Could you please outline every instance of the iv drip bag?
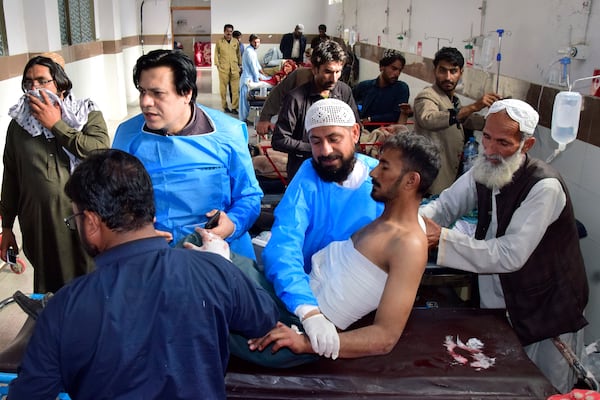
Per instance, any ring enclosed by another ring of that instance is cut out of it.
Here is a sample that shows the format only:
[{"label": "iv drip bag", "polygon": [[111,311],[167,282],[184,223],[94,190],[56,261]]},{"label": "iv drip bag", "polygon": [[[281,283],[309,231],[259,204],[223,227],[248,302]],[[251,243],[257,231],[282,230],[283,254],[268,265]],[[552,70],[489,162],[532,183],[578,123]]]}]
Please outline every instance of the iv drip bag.
[{"label": "iv drip bag", "polygon": [[492,65],[496,58],[496,47],[495,45],[496,41],[496,37],[491,34],[487,34],[482,41],[482,45],[477,64],[484,69],[489,69]]},{"label": "iv drip bag", "polygon": [[553,107],[551,130],[551,136],[559,145],[559,149],[564,150],[565,146],[576,139],[578,130],[580,114],[582,102],[582,97],[579,92],[563,91],[556,95]]}]

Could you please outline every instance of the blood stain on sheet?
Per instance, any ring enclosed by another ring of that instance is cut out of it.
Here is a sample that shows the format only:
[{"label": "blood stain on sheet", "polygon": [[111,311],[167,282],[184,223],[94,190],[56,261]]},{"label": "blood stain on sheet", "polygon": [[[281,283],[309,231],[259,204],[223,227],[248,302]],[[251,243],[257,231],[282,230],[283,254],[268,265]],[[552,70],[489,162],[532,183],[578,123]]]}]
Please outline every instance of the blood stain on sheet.
[{"label": "blood stain on sheet", "polygon": [[453,336],[450,335],[445,337],[444,346],[448,353],[453,359],[455,363],[463,365],[468,365],[478,371],[483,369],[487,369],[495,364],[495,358],[489,357],[483,352],[484,344],[478,338],[470,338],[466,344],[461,341],[457,334],[455,341]]}]

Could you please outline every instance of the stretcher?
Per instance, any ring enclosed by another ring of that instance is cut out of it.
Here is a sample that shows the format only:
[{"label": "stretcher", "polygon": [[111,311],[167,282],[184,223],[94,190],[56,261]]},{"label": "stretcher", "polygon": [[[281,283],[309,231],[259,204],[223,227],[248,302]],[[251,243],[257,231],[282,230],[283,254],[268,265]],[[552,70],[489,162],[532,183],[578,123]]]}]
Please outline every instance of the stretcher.
[{"label": "stretcher", "polygon": [[[8,385],[12,380],[16,378],[17,369],[24,354],[28,342],[33,332],[35,321],[30,315],[20,330],[15,337],[0,353],[0,399],[6,398],[8,391]],[[0,301],[0,310],[14,302],[13,296]],[[60,393],[57,398],[59,400],[71,400],[67,393]],[[40,300],[45,296],[41,294],[30,294],[31,299]]]},{"label": "stretcher", "polygon": [[[231,399],[369,398],[410,399],[545,399],[557,392],[527,356],[506,318],[504,310],[495,310],[438,308],[434,309],[413,309],[404,332],[398,343],[389,355],[340,360],[321,359],[317,362],[289,369],[274,369],[259,367],[238,359],[231,359],[226,376],[227,396]],[[471,355],[460,346],[451,353],[446,345],[447,337],[467,343],[469,338],[476,338],[483,343],[482,352],[488,357],[494,359],[494,364],[486,369],[477,367]],[[358,322],[354,327],[366,324],[372,319],[372,315]],[[467,359],[465,364],[457,361],[456,354]]]},{"label": "stretcher", "polygon": [[[366,398],[423,399],[545,399],[558,392],[525,354],[514,332],[507,321],[504,310],[487,310],[467,308],[436,308],[430,309],[414,308],[402,336],[391,353],[381,356],[332,360],[323,358],[313,363],[289,369],[277,369],[260,367],[232,357],[225,379],[228,399]],[[9,348],[16,342],[14,357],[6,357],[7,348],[0,355],[0,397],[7,394],[9,382],[16,377],[15,372],[33,326],[33,321],[29,318]],[[353,329],[371,323],[374,314],[370,314],[349,328]],[[464,345],[471,339],[479,340],[482,346],[474,350]],[[64,400],[70,397],[62,392],[57,399]],[[484,355],[488,365],[482,365],[480,355]],[[0,309],[11,302],[7,300],[0,302]]]}]

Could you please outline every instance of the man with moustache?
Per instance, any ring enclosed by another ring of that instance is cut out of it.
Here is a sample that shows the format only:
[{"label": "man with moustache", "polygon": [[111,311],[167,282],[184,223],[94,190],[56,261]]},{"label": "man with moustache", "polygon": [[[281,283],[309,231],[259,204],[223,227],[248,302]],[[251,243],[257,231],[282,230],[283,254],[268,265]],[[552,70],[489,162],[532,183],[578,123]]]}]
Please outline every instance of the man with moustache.
[{"label": "man with moustache", "polygon": [[[563,179],[550,165],[526,155],[535,142],[533,134],[539,119],[538,113],[528,104],[520,100],[506,99],[492,103],[486,118],[480,154],[473,167],[461,177],[436,200],[422,207],[420,213],[426,218],[429,246],[438,248],[437,265],[478,273],[481,308],[506,308],[509,319],[527,354],[557,389],[564,393],[570,391],[575,381],[575,375],[566,360],[557,349],[552,339],[558,337],[580,356],[583,349],[583,327],[588,324],[583,314],[588,300],[588,286],[571,199]],[[474,238],[446,227],[477,206],[478,220]]]},{"label": "man with moustache", "polygon": [[484,121],[482,116],[476,113],[499,99],[499,95],[492,93],[487,93],[475,102],[467,106],[462,106],[460,100],[455,94],[456,87],[463,73],[464,59],[458,48],[444,47],[436,53],[433,61],[435,78],[435,83],[418,94],[413,104],[415,125],[414,132],[430,137],[439,147],[441,154],[442,166],[437,178],[429,190],[430,194],[438,194],[453,183],[458,176],[462,151],[466,139],[463,129],[479,130],[483,127]]},{"label": "man with moustache", "polygon": [[250,82],[260,82],[260,80],[270,78],[264,74],[264,73],[258,59],[257,51],[260,46],[261,40],[259,36],[255,34],[251,34],[249,38],[249,44],[242,58],[243,71],[241,76],[240,95],[240,106],[238,118],[242,121],[246,121],[250,110],[250,106],[248,98],[249,87],[247,83]]},{"label": "man with moustache", "polygon": [[284,59],[292,59],[298,64],[302,63],[307,41],[305,36],[303,35],[304,29],[304,24],[297,24],[293,32],[284,34],[281,39],[279,48],[282,53]]},{"label": "man with moustache", "polygon": [[[422,136],[406,133],[401,133],[388,138],[381,147],[379,163],[370,173],[373,184],[371,195],[373,199],[384,203],[385,207],[381,216],[352,234],[349,239],[333,242],[312,256],[309,278],[310,287],[318,302],[318,311],[305,314],[304,326],[313,318],[329,320],[341,331],[331,353],[331,358],[353,358],[387,354],[393,349],[400,337],[410,314],[427,260],[427,240],[418,211],[423,195],[436,176],[440,165],[438,149],[430,140]],[[316,353],[329,357],[329,348],[322,354],[319,349],[322,343],[315,344],[309,335],[298,335],[295,330],[279,322],[265,337],[250,341],[250,349],[264,351],[268,346],[273,345],[271,351],[276,352],[283,348],[287,348],[298,354],[305,353]],[[327,147],[327,142],[345,128],[321,126],[317,123],[310,131],[310,140],[314,151]],[[346,330],[351,324],[374,310],[376,314],[372,324],[356,329]],[[314,116],[310,108],[307,120],[307,126],[312,124],[308,119]]]},{"label": "man with moustache", "polygon": [[196,84],[197,72],[191,59],[182,52],[175,50],[154,50],[138,58],[134,68],[133,81],[139,92],[139,103],[142,113],[120,124],[115,134],[113,147],[126,151],[140,159],[150,174],[153,182],[157,212],[155,226],[177,245],[194,233],[194,228],[204,223],[220,209],[218,225],[210,230],[228,241],[235,252],[254,259],[255,254],[248,231],[260,214],[262,192],[256,178],[247,145],[248,133],[246,124],[223,113],[196,103],[198,89]]},{"label": "man with moustache", "polygon": [[[170,248],[162,237],[158,236],[153,225],[155,210],[152,181],[141,162],[135,157],[121,150],[111,149],[91,154],[75,168],[64,189],[72,204],[72,214],[65,219],[66,228],[76,231],[97,266],[95,271],[76,279],[61,289],[51,298],[38,319],[16,379],[10,383],[9,399],[55,399],[61,389],[76,399],[225,399],[224,377],[229,359],[228,337],[231,330],[250,337],[264,335],[277,321],[278,311],[271,297],[251,281],[222,255]],[[201,230],[202,237],[209,240],[217,235]]]},{"label": "man with moustache", "polygon": [[[240,70],[242,65],[242,46],[239,40],[233,36],[234,28],[232,24],[224,24],[224,36],[215,43],[214,63],[218,70],[220,86],[221,104],[224,112],[236,114],[239,104]],[[228,107],[227,100],[227,94],[228,90],[230,91],[231,103],[231,108]]]},{"label": "man with moustache", "polygon": [[[398,122],[402,112],[406,110],[406,106],[401,107],[401,105],[406,105],[409,100],[410,93],[408,85],[404,82],[398,79],[406,63],[404,56],[398,51],[393,49],[389,49],[384,52],[383,56],[379,61],[379,67],[380,73],[377,78],[363,81],[353,88],[353,95],[356,102],[361,105],[360,116],[362,123],[371,122]],[[408,116],[405,111],[402,122],[405,123]],[[367,129],[373,130],[378,126],[368,126]]]},{"label": "man with moustache", "polygon": [[348,104],[354,112],[357,122],[359,118],[359,114],[353,97],[351,88],[343,82],[339,81],[346,58],[345,52],[337,42],[329,40],[319,44],[313,51],[311,58],[313,77],[310,81],[290,91],[285,97],[282,104],[271,142],[274,149],[288,154],[287,172],[288,182],[292,179],[302,162],[311,157],[311,146],[308,140],[308,135],[305,130],[304,121],[308,108],[316,101],[327,98],[333,98],[341,100]]},{"label": "man with moustache", "polygon": [[[273,286],[277,297],[281,299],[289,312],[296,315],[302,322],[306,333],[318,354],[335,353],[331,346],[337,335],[336,327],[320,313],[317,300],[309,284],[309,276],[312,256],[331,242],[348,239],[355,232],[379,216],[383,208],[382,204],[373,200],[370,195],[373,188],[370,173],[377,166],[377,160],[354,152],[360,133],[360,128],[354,110],[342,100],[330,98],[317,101],[310,107],[312,116],[322,119],[313,121],[307,118],[307,127],[310,131],[317,127],[331,127],[330,132],[312,137],[308,148],[312,147],[312,158],[303,163],[296,176],[290,183],[275,211],[275,221],[271,231],[272,235],[262,254],[266,278]],[[335,42],[324,42],[320,46]]]},{"label": "man with moustache", "polygon": [[[379,164],[373,168],[377,161],[353,153],[353,146],[359,133],[359,127],[349,106],[339,100],[327,99],[316,102],[308,110],[306,124],[314,154],[312,161],[304,163],[276,211],[276,220],[272,237],[263,253],[266,277],[273,285],[269,284],[256,269],[237,265],[277,298],[280,305],[280,323],[264,337],[248,341],[240,337],[230,339],[232,354],[261,365],[281,368],[315,361],[317,354],[334,359],[386,354],[390,352],[400,337],[410,313],[427,259],[427,241],[424,223],[417,213],[423,195],[437,174],[440,163],[437,149],[430,140],[421,136],[402,133],[391,137],[383,145]],[[373,324],[359,329],[338,333],[375,309],[377,313]],[[382,215],[365,225],[378,209],[378,201],[386,204]],[[352,209],[357,200],[361,201],[360,213]],[[298,329],[305,331],[306,335],[298,335]],[[224,243],[212,247],[222,248]]]}]

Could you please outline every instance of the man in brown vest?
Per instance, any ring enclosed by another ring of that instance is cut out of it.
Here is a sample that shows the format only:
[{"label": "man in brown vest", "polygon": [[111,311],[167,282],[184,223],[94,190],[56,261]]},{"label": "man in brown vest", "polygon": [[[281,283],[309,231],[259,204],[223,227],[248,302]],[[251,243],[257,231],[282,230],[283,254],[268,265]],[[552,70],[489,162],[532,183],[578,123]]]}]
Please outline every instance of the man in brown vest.
[{"label": "man in brown vest", "polygon": [[[486,119],[482,140],[482,150],[473,168],[461,177],[436,200],[422,207],[420,213],[426,218],[429,246],[438,248],[437,264],[478,274],[481,308],[506,308],[511,323],[527,354],[560,392],[570,391],[575,381],[575,376],[568,363],[551,340],[557,336],[580,356],[583,350],[583,327],[588,324],[583,314],[588,298],[588,286],[571,199],[562,177],[550,165],[526,155],[535,142],[533,134],[539,119],[537,112],[525,102],[513,99],[505,99],[492,104]],[[446,227],[476,206],[478,210],[478,220],[474,238]]]}]

